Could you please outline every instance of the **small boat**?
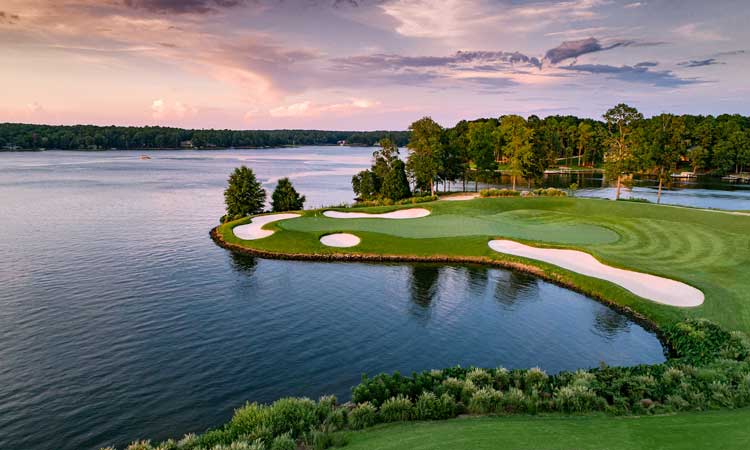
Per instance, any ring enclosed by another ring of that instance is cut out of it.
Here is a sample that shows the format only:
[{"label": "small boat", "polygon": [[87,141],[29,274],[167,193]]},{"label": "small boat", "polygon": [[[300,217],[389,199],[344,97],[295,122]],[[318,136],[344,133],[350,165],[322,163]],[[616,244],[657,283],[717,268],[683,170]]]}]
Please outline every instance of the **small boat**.
[{"label": "small boat", "polygon": [[684,172],[670,174],[672,178],[681,179],[688,179],[695,178],[696,176],[695,172],[682,171]]},{"label": "small boat", "polygon": [[147,155],[141,155],[140,158],[142,160],[149,160],[152,158]]}]

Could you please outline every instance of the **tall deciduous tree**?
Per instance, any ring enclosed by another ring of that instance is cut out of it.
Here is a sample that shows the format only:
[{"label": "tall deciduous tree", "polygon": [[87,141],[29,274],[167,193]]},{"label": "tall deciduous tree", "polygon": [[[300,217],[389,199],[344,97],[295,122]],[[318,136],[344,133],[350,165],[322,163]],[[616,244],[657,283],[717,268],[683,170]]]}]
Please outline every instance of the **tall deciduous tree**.
[{"label": "tall deciduous tree", "polygon": [[383,179],[381,192],[384,197],[396,201],[411,196],[408,179],[406,174],[404,161],[396,160],[392,165],[391,170],[387,173]]},{"label": "tall deciduous tree", "polygon": [[605,155],[605,170],[609,178],[616,178],[617,182],[616,195],[616,199],[619,200],[622,183],[622,176],[631,170],[634,161],[633,152],[633,142],[634,138],[633,133],[634,127],[643,119],[643,115],[635,108],[622,103],[612,108],[605,113],[603,117],[607,123],[610,135],[608,142],[608,149]]},{"label": "tall deciduous tree", "polygon": [[515,190],[517,177],[522,175],[533,165],[534,151],[532,143],[533,134],[533,130],[527,126],[526,120],[522,117],[515,115],[510,115],[501,117],[500,128],[505,144],[503,148],[504,155],[508,158],[512,180],[512,189]]},{"label": "tall deciduous tree", "polygon": [[[469,124],[468,133],[468,155],[474,163],[477,172],[482,172],[494,169],[495,165],[494,136],[495,127],[494,123],[487,121],[481,122],[473,122]],[[477,177],[475,177],[475,191],[477,188]]]},{"label": "tall deciduous tree", "polygon": [[643,145],[645,167],[655,171],[659,181],[657,197],[657,203],[660,203],[663,185],[675,168],[681,157],[686,151],[687,139],[685,122],[683,118],[669,114],[663,114],[651,119],[651,127],[647,130]]},{"label": "tall deciduous tree", "polygon": [[431,195],[435,195],[435,180],[438,174],[440,168],[439,159],[442,149],[442,127],[429,117],[425,117],[409,125],[409,129],[411,133],[410,139],[407,145],[411,152],[407,160],[407,169],[414,181],[416,186],[421,190],[430,189]]},{"label": "tall deciduous tree", "polygon": [[303,209],[305,197],[300,195],[293,186],[289,178],[283,178],[278,181],[276,188],[272,194],[272,212],[294,211]]},{"label": "tall deciduous tree", "polygon": [[228,186],[224,193],[225,200],[228,218],[242,217],[255,214],[262,212],[265,204],[266,197],[266,193],[261,184],[256,178],[253,170],[243,165],[235,169],[228,179]]}]

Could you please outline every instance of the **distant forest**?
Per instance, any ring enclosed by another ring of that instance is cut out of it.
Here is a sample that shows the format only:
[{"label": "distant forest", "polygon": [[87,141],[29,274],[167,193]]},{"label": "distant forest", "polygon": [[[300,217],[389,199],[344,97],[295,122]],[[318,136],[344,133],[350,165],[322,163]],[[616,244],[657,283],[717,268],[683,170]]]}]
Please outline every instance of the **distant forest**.
[{"label": "distant forest", "polygon": [[[368,132],[308,130],[194,130],[164,127],[128,127],[83,125],[61,126],[3,123],[0,127],[0,149],[52,149],[75,150],[182,148],[204,149],[213,148],[269,147],[299,145],[335,145],[343,141],[350,146],[373,146],[386,136],[399,147],[407,146],[411,131],[372,131]],[[514,127],[531,153],[527,159],[542,168],[562,166],[602,167],[607,153],[617,141],[613,139],[611,121],[571,116],[550,116],[543,118],[533,115],[527,118],[505,116],[458,122],[453,128],[441,128],[441,152],[446,158],[462,162],[480,170],[491,170],[509,159],[507,133],[501,132],[503,120],[512,117],[518,126]],[[678,158],[674,165],[689,168],[697,172],[721,174],[741,172],[750,166],[750,118],[739,115],[702,116],[665,114],[644,118],[640,115],[628,125],[628,147],[640,160],[666,151]],[[447,170],[455,164],[444,161],[439,164]]]},{"label": "distant forest", "polygon": [[409,135],[408,131],[334,131],[312,130],[199,130],[152,126],[144,127],[97,126],[89,125],[59,126],[7,123],[1,123],[0,128],[0,149],[38,150],[43,149],[76,150],[97,150],[120,149],[129,150],[161,148],[166,149],[192,148],[197,149],[244,147],[256,148],[301,145],[336,145],[343,141],[346,145],[361,146],[371,146],[378,143],[382,138],[388,137],[402,147],[407,143]]}]

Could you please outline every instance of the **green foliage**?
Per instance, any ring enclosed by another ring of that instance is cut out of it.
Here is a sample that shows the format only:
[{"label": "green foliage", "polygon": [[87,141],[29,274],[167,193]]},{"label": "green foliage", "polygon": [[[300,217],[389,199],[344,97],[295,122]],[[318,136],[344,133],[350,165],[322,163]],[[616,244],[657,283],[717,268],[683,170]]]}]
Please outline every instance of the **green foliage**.
[{"label": "green foliage", "polygon": [[406,396],[399,394],[398,396],[390,398],[383,403],[380,408],[380,417],[383,422],[406,421],[411,419],[414,414],[413,402]]},{"label": "green foliage", "polygon": [[373,146],[386,136],[402,147],[408,141],[409,133],[404,131],[371,131],[367,132],[308,130],[241,130],[185,129],[155,126],[137,127],[104,126],[82,125],[68,126],[2,123],[0,127],[0,148],[5,145],[17,146],[23,149],[33,149],[92,150],[113,148],[127,150],[150,149],[208,148],[275,147],[295,145],[335,145],[340,141],[344,141],[349,145]]},{"label": "green foliage", "polygon": [[533,190],[532,192],[535,196],[558,197],[564,197],[568,194],[563,190],[551,187],[549,188],[541,188]]},{"label": "green foliage", "polygon": [[423,192],[428,191],[433,195],[435,194],[434,187],[434,182],[440,169],[440,158],[443,148],[442,136],[443,132],[442,127],[429,117],[424,117],[410,125],[411,136],[407,146],[411,151],[407,161],[407,170],[418,189]]},{"label": "green foliage", "polygon": [[490,189],[482,189],[480,192],[480,196],[484,198],[497,197],[514,197],[522,195],[520,191],[505,189],[496,189],[492,188]]},{"label": "green foliage", "polygon": [[386,174],[382,182],[381,194],[386,198],[393,200],[399,200],[407,198],[411,196],[411,194],[405,168],[405,164],[401,161],[397,160],[393,164],[391,169]]},{"label": "green foliage", "polygon": [[304,209],[305,196],[301,196],[293,186],[289,178],[281,178],[278,182],[276,187],[272,195],[272,211],[274,212],[295,211]]},{"label": "green foliage", "polygon": [[266,195],[265,191],[257,180],[253,170],[244,166],[236,168],[229,178],[227,188],[224,192],[225,201],[227,209],[227,215],[232,218],[241,217],[257,214],[262,212],[265,204]]},{"label": "green foliage", "polygon": [[726,331],[717,325],[707,320],[701,319],[690,319],[665,328],[663,332],[666,342],[673,352],[675,357],[693,364],[701,364],[709,362],[719,357],[730,356],[736,359],[746,359],[750,353],[750,349],[747,345],[746,338],[741,334],[733,334]]},{"label": "green foliage", "polygon": [[414,406],[414,418],[418,420],[440,420],[455,417],[457,409],[457,405],[454,397],[447,393],[443,393],[439,398],[434,392],[424,391],[418,398]]},{"label": "green foliage", "polygon": [[353,191],[358,198],[364,200],[371,200],[379,194],[379,183],[374,172],[370,170],[364,170],[353,176],[352,181],[352,185]]},{"label": "green foliage", "polygon": [[348,414],[349,426],[350,428],[356,430],[372,426],[377,422],[377,409],[369,402],[364,402],[359,404]]},{"label": "green foliage", "polygon": [[285,433],[275,437],[272,441],[270,446],[270,450],[296,450],[297,446],[295,440],[291,437],[290,433]]}]

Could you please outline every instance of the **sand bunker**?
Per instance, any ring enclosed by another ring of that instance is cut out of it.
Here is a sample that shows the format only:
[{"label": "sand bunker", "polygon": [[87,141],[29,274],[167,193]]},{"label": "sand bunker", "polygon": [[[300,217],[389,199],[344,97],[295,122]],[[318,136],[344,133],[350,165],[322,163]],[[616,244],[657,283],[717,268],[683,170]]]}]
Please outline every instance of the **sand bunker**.
[{"label": "sand bunker", "polygon": [[405,209],[389,212],[388,213],[374,214],[355,212],[325,211],[323,215],[330,218],[344,219],[361,218],[373,218],[396,219],[408,219],[419,218],[427,216],[431,213],[429,210],[422,208],[412,208],[410,209]]},{"label": "sand bunker", "polygon": [[352,234],[346,233],[338,233],[326,235],[320,238],[320,242],[324,245],[331,247],[338,247],[343,248],[356,246],[361,242],[360,238]]},{"label": "sand bunker", "polygon": [[507,240],[493,240],[489,242],[490,248],[498,252],[543,261],[578,273],[612,282],[639,296],[661,304],[680,307],[693,307],[701,305],[704,301],[704,294],[699,290],[682,282],[643,273],[616,268],[603,264],[589,254],[579,251],[573,250],[538,248]]},{"label": "sand bunker", "polygon": [[300,217],[300,214],[288,213],[283,213],[281,214],[274,214],[255,217],[251,220],[251,223],[234,227],[233,232],[238,238],[245,240],[252,240],[261,239],[272,235],[275,231],[262,229],[263,226],[272,222]]},{"label": "sand bunker", "polygon": [[440,200],[449,201],[462,201],[471,200],[477,198],[479,198],[480,194],[478,193],[472,193],[468,194],[450,195],[442,197],[441,196]]}]

